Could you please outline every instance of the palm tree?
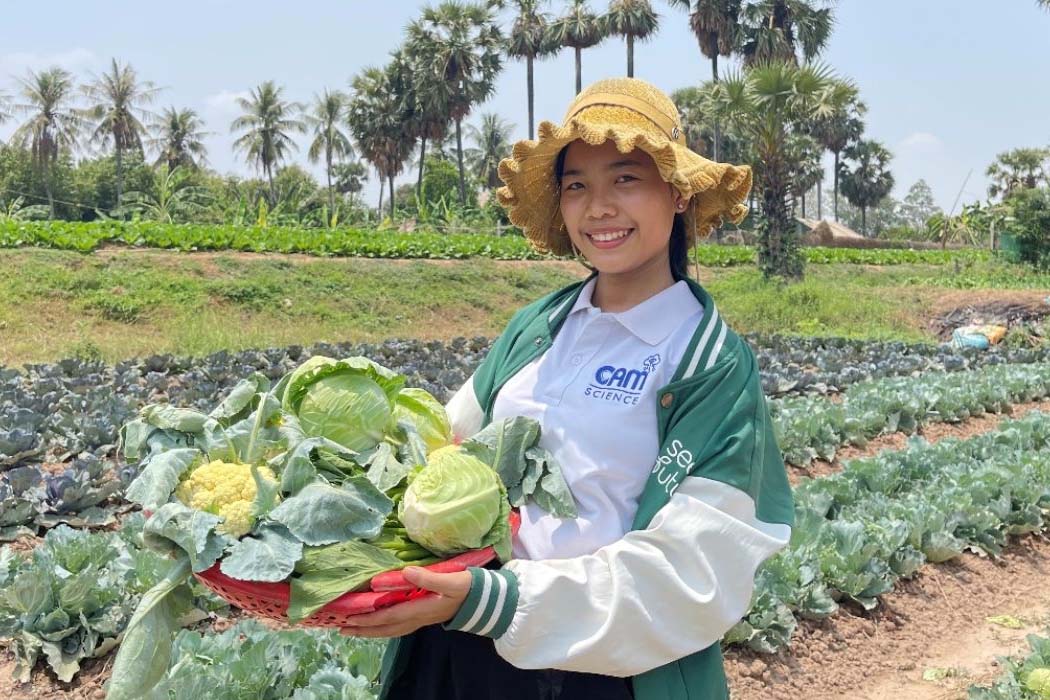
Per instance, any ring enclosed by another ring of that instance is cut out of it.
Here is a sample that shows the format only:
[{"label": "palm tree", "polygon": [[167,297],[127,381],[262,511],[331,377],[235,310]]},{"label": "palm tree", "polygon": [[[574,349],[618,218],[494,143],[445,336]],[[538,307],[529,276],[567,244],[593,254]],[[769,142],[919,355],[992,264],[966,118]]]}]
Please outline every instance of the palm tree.
[{"label": "palm tree", "polygon": [[1048,158],[1050,158],[1050,148],[1019,148],[998,154],[995,161],[986,169],[986,175],[992,181],[988,189],[989,197],[993,198],[1001,196],[1004,201],[1019,190],[1036,188],[1042,184],[1048,184]]},{"label": "palm tree", "polygon": [[480,128],[467,124],[467,132],[475,146],[466,151],[466,156],[471,169],[477,178],[490,189],[498,188],[502,183],[498,175],[498,163],[511,154],[511,135],[514,125],[504,122],[496,113],[486,113],[481,115],[481,124]]},{"label": "palm tree", "polygon": [[248,162],[257,164],[266,176],[269,186],[271,207],[277,203],[273,180],[274,170],[286,157],[290,150],[298,149],[288,132],[306,133],[306,124],[297,117],[304,107],[299,103],[282,99],[283,87],[278,87],[271,81],[265,81],[251,92],[250,97],[238,99],[239,106],[245,113],[231,122],[230,132],[245,131],[234,143],[234,149],[243,152]]},{"label": "palm tree", "polygon": [[802,130],[805,123],[828,112],[831,108],[826,97],[837,80],[829,68],[810,64],[799,66],[785,62],[771,62],[757,65],[745,71],[732,74],[719,83],[711,85],[715,88],[713,102],[723,120],[735,119],[734,127],[747,135],[756,156],[755,166],[763,216],[760,226],[759,265],[765,277],[779,276],[788,279],[802,279],[803,261],[798,249],[798,242],[788,203],[794,166],[789,159],[789,136]]},{"label": "palm tree", "polygon": [[165,162],[156,174],[156,189],[152,192],[134,191],[128,192],[126,209],[142,213],[146,219],[168,223],[175,223],[176,219],[187,219],[204,208],[208,200],[207,188],[191,184],[191,170],[179,165],[170,170]]},{"label": "palm tree", "polygon": [[434,90],[433,99],[447,108],[448,117],[456,124],[457,152],[459,174],[460,204],[466,204],[466,185],[462,141],[462,121],[476,104],[482,103],[494,93],[495,79],[501,68],[501,54],[504,44],[502,34],[494,22],[493,6],[452,0],[444,0],[437,8],[426,6],[420,21],[409,25],[407,42],[418,59],[417,65],[419,81],[428,81]]},{"label": "palm tree", "polygon": [[206,148],[202,140],[211,133],[203,130],[203,123],[193,109],[185,109],[179,110],[172,106],[164,109],[157,123],[154,137],[148,141],[148,147],[158,149],[158,156],[153,167],[165,164],[170,172],[181,166],[185,169],[195,169],[207,165]]},{"label": "palm tree", "polygon": [[548,0],[514,0],[518,12],[509,34],[506,50],[508,56],[526,60],[528,119],[528,139],[534,139],[534,63],[537,58],[542,58],[556,53],[561,45],[554,40],[550,16],[538,10]]},{"label": "palm tree", "polygon": [[[402,171],[414,143],[405,136],[400,110],[390,108],[398,103],[398,99],[392,88],[393,81],[392,68],[368,67],[352,79],[351,83],[354,93],[348,104],[347,121],[361,156],[375,167],[381,183],[388,183],[390,190],[390,218],[394,218],[394,177]],[[379,209],[382,209],[382,184]]]},{"label": "palm tree", "polygon": [[4,94],[0,92],[0,124],[2,124],[11,117],[10,108],[10,99]]},{"label": "palm tree", "polygon": [[833,17],[829,6],[834,4],[834,0],[755,0],[743,8],[739,49],[747,66],[778,60],[798,63],[799,50],[804,61],[811,61],[824,49],[830,37],[833,24]]},{"label": "palm tree", "polygon": [[[419,159],[414,163],[418,167],[416,189],[417,200],[421,195],[424,166],[428,141],[440,143],[447,139],[450,122],[448,106],[445,102],[446,92],[443,86],[436,85],[434,81],[426,79],[418,68],[421,63],[426,65],[428,58],[418,54],[418,47],[411,43],[391,53],[392,59],[389,69],[392,80],[390,88],[397,101],[396,109],[402,116],[404,137],[413,141],[418,138],[420,142]],[[424,29],[410,25],[406,32],[418,35]]]},{"label": "palm tree", "polygon": [[[741,0],[668,0],[672,6],[680,6],[690,11],[689,22],[703,55],[711,60],[713,82],[719,81],[718,62],[719,55],[729,57],[736,48]],[[714,134],[713,159],[717,161],[722,159],[721,129],[719,120],[715,119],[713,123]]]},{"label": "palm tree", "polygon": [[334,166],[333,171],[336,179],[334,185],[337,192],[342,195],[349,195],[349,203],[353,208],[355,195],[363,189],[364,184],[368,179],[368,170],[360,161],[354,160],[349,162],[338,163]]},{"label": "palm tree", "polygon": [[129,65],[122,66],[113,58],[109,71],[83,87],[83,91],[90,104],[85,113],[95,122],[95,129],[91,137],[92,142],[103,147],[112,142],[115,152],[116,170],[116,201],[118,210],[122,202],[123,178],[123,156],[125,151],[142,154],[142,137],[148,133],[144,121],[148,123],[156,117],[139,105],[151,102],[160,90],[148,81],[139,81],[135,70]]},{"label": "palm tree", "polygon": [[317,163],[323,156],[325,164],[328,194],[329,217],[333,216],[335,211],[334,192],[332,185],[332,177],[333,163],[337,160],[354,157],[354,150],[349,138],[341,129],[344,123],[348,99],[346,95],[338,91],[331,92],[326,88],[321,95],[315,95],[310,114],[305,117],[307,124],[313,128],[314,138],[309,147],[308,158],[312,163]]},{"label": "palm tree", "polygon": [[866,221],[866,210],[876,205],[890,193],[894,184],[894,179],[888,168],[892,155],[883,145],[874,140],[860,140],[846,148],[844,152],[844,162],[840,164],[843,194],[851,204],[860,208],[862,217],[862,233],[867,236]]},{"label": "palm tree", "polygon": [[793,202],[801,205],[801,217],[806,218],[806,194],[822,180],[824,173],[821,158],[823,149],[817,141],[810,136],[803,133],[795,133],[790,136],[786,145],[787,159],[791,167],[791,184],[789,188]]},{"label": "palm tree", "polygon": [[[824,148],[834,155],[833,180],[833,209],[835,221],[838,221],[839,166],[841,152],[851,143],[859,139],[864,130],[863,117],[867,109],[863,102],[859,101],[856,88],[849,83],[837,82],[827,97],[830,108],[823,116],[818,116],[811,120],[807,130]],[[820,181],[818,181],[818,218],[822,217],[820,191]]]},{"label": "palm tree", "polygon": [[552,28],[554,39],[560,46],[573,48],[575,56],[575,90],[577,95],[582,89],[582,71],[581,54],[583,49],[594,47],[602,42],[608,35],[604,20],[590,11],[585,0],[570,0],[570,7],[567,14],[556,20]]},{"label": "palm tree", "polygon": [[603,19],[606,25],[604,30],[606,34],[625,36],[627,45],[627,77],[634,77],[634,43],[636,39],[643,41],[654,35],[659,26],[658,17],[648,0],[611,0],[608,12]]},{"label": "palm tree", "polygon": [[56,217],[53,195],[52,168],[63,150],[76,151],[78,136],[84,124],[82,112],[72,104],[74,89],[72,75],[62,68],[54,67],[38,73],[30,70],[27,78],[20,80],[22,97],[27,101],[14,104],[15,111],[28,115],[28,119],[19,126],[11,137],[11,143],[30,150],[33,164],[42,174],[48,199],[50,218]]}]

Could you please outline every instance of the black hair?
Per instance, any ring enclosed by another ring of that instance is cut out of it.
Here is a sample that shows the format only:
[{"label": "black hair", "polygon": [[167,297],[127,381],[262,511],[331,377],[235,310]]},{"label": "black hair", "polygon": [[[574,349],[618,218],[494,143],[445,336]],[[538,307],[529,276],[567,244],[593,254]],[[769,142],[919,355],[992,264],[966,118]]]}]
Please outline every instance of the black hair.
[{"label": "black hair", "polygon": [[[673,277],[676,281],[688,278],[689,246],[684,216],[675,212],[669,244],[669,263]],[[560,193],[561,183],[568,146],[568,144],[558,152],[555,164],[555,183]]]}]

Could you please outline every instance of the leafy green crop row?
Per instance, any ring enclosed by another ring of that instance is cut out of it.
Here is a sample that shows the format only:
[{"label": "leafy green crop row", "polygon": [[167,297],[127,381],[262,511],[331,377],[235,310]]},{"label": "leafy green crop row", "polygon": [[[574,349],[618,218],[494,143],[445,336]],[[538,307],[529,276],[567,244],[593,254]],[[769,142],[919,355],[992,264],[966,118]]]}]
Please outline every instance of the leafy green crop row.
[{"label": "leafy green crop row", "polygon": [[[49,531],[42,544],[29,555],[15,553],[10,547],[0,548],[0,638],[6,641],[15,658],[14,679],[27,683],[35,663],[42,655],[60,680],[67,682],[74,677],[84,659],[103,656],[114,648],[141,596],[165,575],[172,562],[142,545],[141,534],[144,519],[140,513],[128,517],[119,532],[91,533],[61,525]],[[221,604],[209,594],[204,598],[180,601],[180,610],[188,613],[201,606],[211,609]]]},{"label": "leafy green crop row", "polygon": [[845,445],[863,446],[871,439],[883,433],[902,432],[912,435],[925,423],[955,422],[988,412],[1001,413],[1014,404],[1045,398],[1050,394],[1050,363],[1035,363],[1026,365],[992,365],[965,372],[925,373],[917,377],[891,377],[850,386],[843,392],[841,402],[836,403],[824,397],[791,397],[770,401],[770,407],[779,444],[788,463],[805,466],[817,458],[833,461],[838,447]]},{"label": "leafy green crop row", "polygon": [[990,686],[971,686],[968,692],[968,700],[1044,700],[1050,697],[1050,638],[1033,635],[1027,635],[1027,640],[1032,651],[1028,657],[1019,661],[1008,658],[1000,659],[1006,668],[1000,678]]},{"label": "leafy green crop row", "polygon": [[[190,225],[141,222],[129,223],[113,221],[84,223],[57,221],[30,222],[8,220],[0,222],[0,247],[34,246],[89,252],[106,243],[187,251],[202,250],[232,250],[257,252],[302,253],[324,256],[358,256],[363,257],[457,259],[479,257],[498,259],[543,259],[547,257],[534,251],[522,237],[514,235],[496,236],[484,234],[447,234],[419,231],[410,233],[342,228],[333,230],[287,227],[253,227],[226,225]],[[875,249],[805,248],[804,253],[809,263],[849,263],[883,265],[914,263],[941,265],[964,260],[986,259],[990,253],[977,250],[962,251]],[[701,245],[696,256],[702,266],[720,267],[754,264],[755,248],[744,246]]]},{"label": "leafy green crop row", "polygon": [[1003,422],[998,430],[966,440],[946,439],[932,445],[919,438],[911,438],[906,449],[848,462],[842,472],[817,479],[805,480],[794,490],[796,521],[789,547],[771,558],[758,572],[750,613],[724,637],[727,643],[741,643],[770,654],[788,645],[798,617],[818,619],[832,615],[845,600],[869,609],[876,607],[879,595],[891,589],[897,579],[910,577],[926,562],[948,561],[968,549],[996,556],[1009,536],[1044,530],[1050,515],[1050,415],[1033,411],[1022,419]]},{"label": "leafy green crop row", "polygon": [[280,631],[269,630],[256,620],[247,620],[218,635],[206,635],[186,630],[181,631],[174,642],[171,665],[157,685],[145,696],[143,700],[196,700],[207,697],[213,700],[370,700],[375,697],[382,653],[386,640],[371,640],[342,636],[335,630],[316,630],[300,629]]}]

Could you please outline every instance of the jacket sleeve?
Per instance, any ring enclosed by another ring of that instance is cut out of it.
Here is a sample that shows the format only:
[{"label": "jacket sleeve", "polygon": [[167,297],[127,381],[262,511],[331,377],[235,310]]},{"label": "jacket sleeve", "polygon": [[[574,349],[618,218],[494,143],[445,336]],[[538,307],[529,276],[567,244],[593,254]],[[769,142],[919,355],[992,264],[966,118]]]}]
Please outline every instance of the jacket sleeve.
[{"label": "jacket sleeve", "polygon": [[[657,510],[645,528],[629,531],[624,537],[586,556],[556,560],[512,560],[499,570],[471,568],[472,585],[467,599],[448,627],[493,637],[498,654],[519,668],[551,668],[619,676],[637,675],[700,650],[718,641],[748,611],[757,567],[790,541],[791,519],[767,505],[772,487],[790,492],[786,479],[754,473],[768,469],[784,471],[771,431],[764,399],[755,383],[748,380],[741,391],[758,393],[728,398],[737,411],[732,415],[712,413],[701,404],[666,437],[665,446],[679,440],[682,449],[702,458],[676,481],[668,501]],[[697,417],[717,426],[712,430],[696,430]],[[755,484],[765,484],[767,493],[759,498]],[[782,492],[772,500],[782,507],[785,496]],[[699,445],[690,436],[707,432]],[[722,420],[710,421],[710,415],[722,415]],[[732,470],[736,478],[724,478]],[[658,476],[659,460],[653,470]]]},{"label": "jacket sleeve", "polygon": [[480,431],[484,417],[484,412],[479,402],[474,387],[475,371],[453,396],[445,407],[452,429],[454,437],[458,440],[466,439]]}]

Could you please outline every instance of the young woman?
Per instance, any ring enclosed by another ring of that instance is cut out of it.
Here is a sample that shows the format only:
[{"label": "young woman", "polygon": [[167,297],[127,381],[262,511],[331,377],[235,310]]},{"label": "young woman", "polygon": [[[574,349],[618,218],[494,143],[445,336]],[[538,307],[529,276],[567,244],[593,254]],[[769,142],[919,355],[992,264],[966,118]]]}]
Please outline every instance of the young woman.
[{"label": "young woman", "polygon": [[530,504],[524,508],[511,562],[451,575],[408,568],[406,578],[438,595],[364,616],[346,634],[393,638],[383,664],[383,694],[392,700],[576,699],[711,700],[729,697],[718,640],[747,612],[757,566],[788,543],[794,509],[751,349],[725,325],[708,293],[687,275],[687,251],[721,219],[740,220],[751,181],[750,168],[710,162],[688,149],[674,103],[654,86],[632,78],[596,82],[574,100],[561,127],[541,122],[538,141],[520,141],[499,168],[505,186],[498,193],[511,218],[540,250],[575,254],[593,270],[590,276],[520,309],[477,370],[447,405],[455,433],[466,438],[494,419],[523,414],[542,422],[541,442],[556,458],[577,502],[578,518],[561,520]]}]

